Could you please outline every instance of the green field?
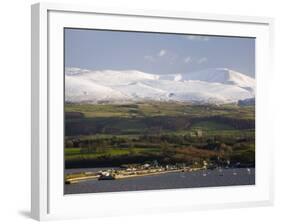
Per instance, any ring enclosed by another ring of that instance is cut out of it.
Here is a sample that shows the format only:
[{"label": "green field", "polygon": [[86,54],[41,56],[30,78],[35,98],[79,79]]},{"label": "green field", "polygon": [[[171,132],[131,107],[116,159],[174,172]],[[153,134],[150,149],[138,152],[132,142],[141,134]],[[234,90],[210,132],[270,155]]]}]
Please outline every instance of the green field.
[{"label": "green field", "polygon": [[222,164],[229,160],[232,164],[238,163],[250,166],[255,166],[255,106],[221,105],[195,105],[172,102],[146,102],[145,103],[114,105],[116,104],[65,104],[65,163],[67,168],[76,167],[87,167],[112,166],[133,163],[149,162],[155,160],[163,164],[179,163],[183,162],[187,164],[200,163],[204,160]]},{"label": "green field", "polygon": [[180,116],[201,117],[217,115],[222,115],[228,117],[232,117],[243,116],[243,119],[254,119],[254,107],[252,106],[239,107],[239,106],[232,104],[225,105],[221,106],[211,105],[194,105],[185,103],[171,102],[144,102],[146,103],[130,104],[123,104],[119,105],[111,104],[65,104],[65,113],[79,112],[83,113],[85,118],[110,117],[125,117],[127,118],[138,117],[171,116]]}]

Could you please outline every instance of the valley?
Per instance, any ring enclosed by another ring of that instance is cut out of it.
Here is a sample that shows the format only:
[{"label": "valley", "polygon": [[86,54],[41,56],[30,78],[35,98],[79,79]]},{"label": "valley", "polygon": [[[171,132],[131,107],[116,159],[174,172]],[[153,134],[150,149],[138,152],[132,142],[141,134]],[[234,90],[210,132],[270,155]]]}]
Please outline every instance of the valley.
[{"label": "valley", "polygon": [[235,104],[215,105],[208,104],[202,105],[196,105],[188,103],[172,102],[146,101],[148,102],[128,104],[65,104],[65,168],[109,167],[140,163],[150,163],[154,161],[162,165],[183,163],[192,167],[201,167],[204,161],[214,166],[228,166],[255,167],[255,106],[239,106]]}]

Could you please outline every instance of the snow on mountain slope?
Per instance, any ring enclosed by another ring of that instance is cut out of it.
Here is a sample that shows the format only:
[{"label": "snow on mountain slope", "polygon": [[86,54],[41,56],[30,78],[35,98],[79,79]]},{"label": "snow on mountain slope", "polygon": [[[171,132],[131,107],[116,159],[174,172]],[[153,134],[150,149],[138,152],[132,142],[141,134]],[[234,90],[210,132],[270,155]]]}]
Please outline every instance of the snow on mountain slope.
[{"label": "snow on mountain slope", "polygon": [[66,67],[65,70],[65,75],[69,76],[76,75],[88,72],[90,72],[90,70],[78,68],[76,67]]},{"label": "snow on mountain slope", "polygon": [[67,68],[65,71],[65,90],[66,100],[72,102],[87,102],[96,103],[101,101],[120,102],[149,100],[168,101],[174,101],[200,103],[226,103],[235,102],[249,98],[253,98],[255,90],[255,80],[243,74],[227,69],[212,69],[186,74],[156,75],[133,70],[125,71],[115,71],[111,70],[97,71],[93,71],[76,68]]},{"label": "snow on mountain slope", "polygon": [[90,102],[94,103],[100,101],[129,100],[127,99],[131,98],[122,93],[109,87],[107,87],[80,77],[74,76],[65,76],[65,100],[68,102]]},{"label": "snow on mountain slope", "polygon": [[229,69],[223,68],[215,68],[213,69],[208,69],[196,72],[190,73],[183,75],[183,79],[186,80],[197,80],[215,83],[230,84],[238,86],[242,88],[246,88],[246,89],[254,91],[255,89],[255,80],[252,78],[243,74]]},{"label": "snow on mountain slope", "polygon": [[141,82],[137,81],[138,82],[133,82],[128,85],[123,85],[115,86],[114,90],[115,89],[123,93],[129,94],[134,100],[146,100],[144,99],[151,100],[167,100],[167,91],[160,89],[152,85],[146,84],[145,81]]},{"label": "snow on mountain slope", "polygon": [[217,83],[211,83],[203,81],[193,80],[187,80],[183,82],[176,81],[172,82],[171,81],[163,80],[154,81],[148,80],[143,82],[152,87],[163,90],[169,93],[169,100],[184,101],[196,102],[223,103],[235,102],[239,100],[239,99],[243,99],[251,97],[252,93],[244,89],[234,85],[229,85]]},{"label": "snow on mountain slope", "polygon": [[163,80],[178,81],[183,81],[183,76],[180,74],[169,74],[165,75],[159,75],[159,79],[158,77],[159,80]]},{"label": "snow on mountain slope", "polygon": [[[133,70],[125,71],[115,71],[111,70],[95,71],[88,71],[86,72],[77,73],[76,76],[77,77],[79,76],[81,79],[91,81],[89,82],[94,82],[102,84],[108,86],[123,85],[127,85],[131,83],[131,82],[135,82],[145,80],[152,80],[157,79],[160,77],[157,75],[155,75]],[[68,76],[67,72],[66,75]]]}]

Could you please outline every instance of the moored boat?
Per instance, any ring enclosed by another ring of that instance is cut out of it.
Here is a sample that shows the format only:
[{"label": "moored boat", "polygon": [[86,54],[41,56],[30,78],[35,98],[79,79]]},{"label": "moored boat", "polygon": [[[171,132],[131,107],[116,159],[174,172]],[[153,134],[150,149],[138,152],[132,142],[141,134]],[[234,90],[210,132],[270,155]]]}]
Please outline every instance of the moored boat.
[{"label": "moored boat", "polygon": [[101,174],[98,179],[99,180],[115,180],[115,176],[112,174],[108,172],[105,172],[101,173]]}]

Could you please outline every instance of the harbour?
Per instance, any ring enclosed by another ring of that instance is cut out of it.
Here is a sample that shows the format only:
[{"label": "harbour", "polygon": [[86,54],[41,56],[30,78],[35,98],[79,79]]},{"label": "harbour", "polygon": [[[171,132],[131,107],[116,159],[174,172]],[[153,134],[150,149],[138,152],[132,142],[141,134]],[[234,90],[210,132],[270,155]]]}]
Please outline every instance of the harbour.
[{"label": "harbour", "polygon": [[[161,173],[150,175],[141,176],[130,178],[124,178],[100,181],[98,178],[78,182],[74,184],[65,184],[64,194],[69,194],[91,193],[114,192],[132,191],[153,190],[174,189],[187,188],[213,187],[226,186],[253,185],[255,184],[255,168],[231,168],[227,169],[201,170],[187,172],[180,172],[180,171]],[[79,172],[94,172],[94,169],[79,169]],[[74,168],[71,172],[74,172]]]}]

